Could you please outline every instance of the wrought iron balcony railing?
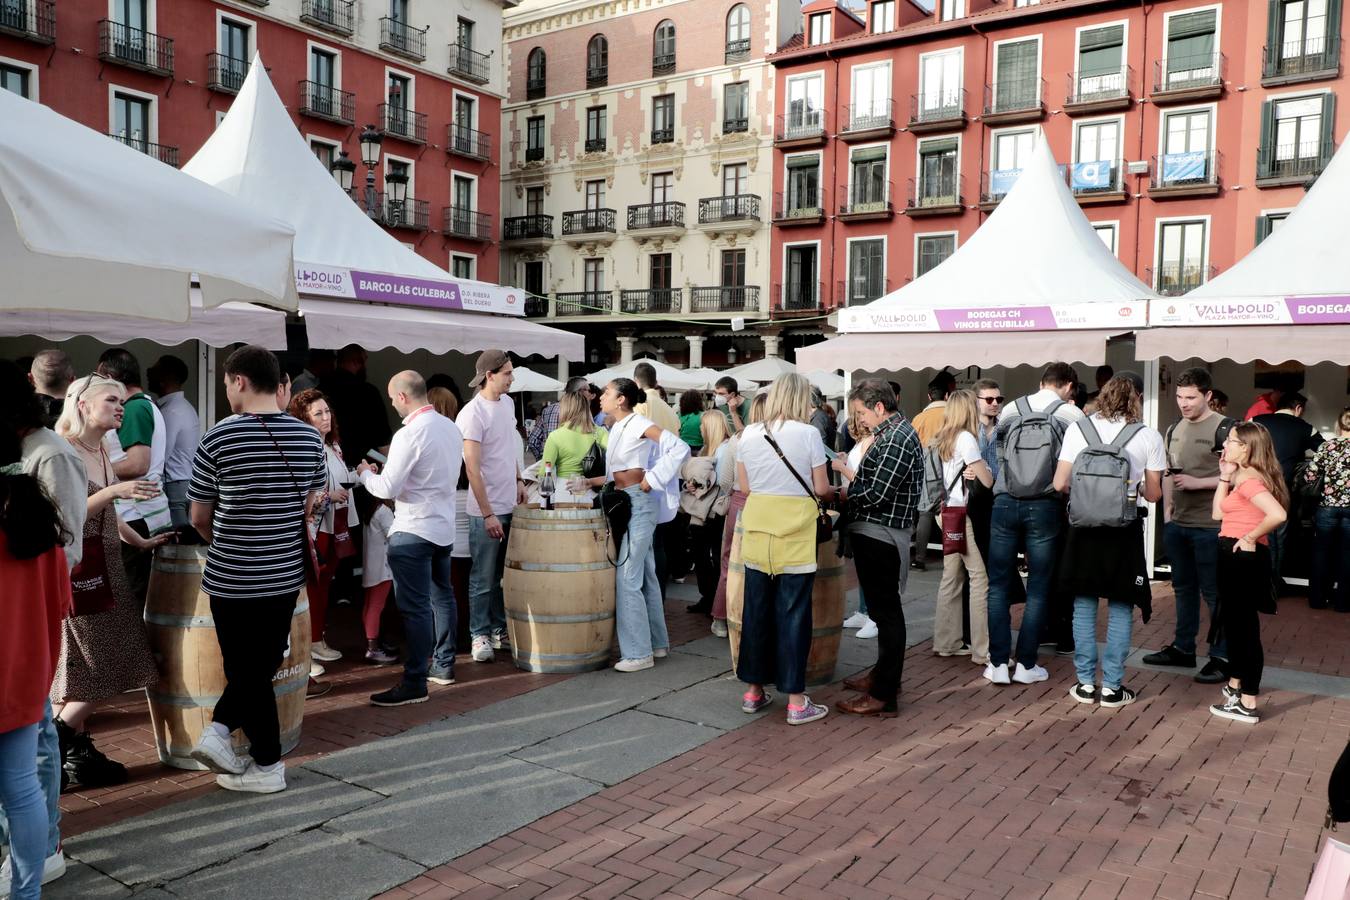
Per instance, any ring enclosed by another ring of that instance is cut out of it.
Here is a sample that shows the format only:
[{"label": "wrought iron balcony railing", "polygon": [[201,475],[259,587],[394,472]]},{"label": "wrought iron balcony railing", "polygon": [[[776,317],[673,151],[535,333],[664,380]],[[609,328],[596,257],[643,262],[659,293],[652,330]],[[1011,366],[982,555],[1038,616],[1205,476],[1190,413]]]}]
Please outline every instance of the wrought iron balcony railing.
[{"label": "wrought iron balcony railing", "polygon": [[693,287],[691,293],[691,310],[696,313],[717,312],[759,312],[760,286],[725,286]]},{"label": "wrought iron balcony railing", "polygon": [[427,29],[419,29],[402,20],[383,16],[380,20],[381,29],[379,47],[383,50],[416,61],[424,61],[426,57],[426,41]]},{"label": "wrought iron balcony railing", "polygon": [[1041,114],[1044,110],[1044,79],[1037,77],[1006,79],[985,87],[983,117],[1001,119],[1023,115]]},{"label": "wrought iron balcony railing", "polygon": [[884,279],[880,281],[863,277],[856,277],[847,282],[841,281],[836,283],[835,306],[857,306],[869,303],[889,293],[892,289],[891,279]]},{"label": "wrought iron balcony railing", "polygon": [[605,137],[600,137],[596,138],[586,138],[584,145],[584,149],[586,153],[597,152],[603,152],[607,146],[607,141]]},{"label": "wrought iron balcony railing", "polygon": [[526,98],[530,100],[543,98],[546,94],[546,80],[542,78],[527,78],[526,87]]},{"label": "wrought iron balcony railing", "polygon": [[1309,37],[1301,40],[1269,45],[1263,48],[1263,79],[1270,79],[1294,81],[1334,75],[1339,69],[1340,35],[1336,33],[1329,37],[1325,36]]},{"label": "wrought iron balcony railing", "polygon": [[1291,183],[1311,180],[1321,173],[1329,162],[1334,152],[1334,145],[1317,141],[1306,141],[1298,144],[1264,145],[1258,149],[1258,183],[1284,182]]},{"label": "wrought iron balcony railing", "polygon": [[428,115],[411,110],[399,105],[385,103],[378,106],[379,119],[383,122],[386,135],[421,144],[426,143]]},{"label": "wrought iron balcony railing", "polygon": [[526,162],[542,161],[545,157],[545,151],[543,147],[527,147],[525,151],[525,158]]},{"label": "wrought iron balcony railing", "polygon": [[1211,54],[1176,56],[1154,61],[1152,94],[1160,94],[1201,91],[1207,89],[1216,90],[1222,88],[1226,65],[1226,58],[1223,53],[1215,52]]},{"label": "wrought iron balcony railing", "polygon": [[845,133],[867,132],[894,128],[893,100],[887,98],[850,106],[847,126]]},{"label": "wrought iron balcony railing", "polygon": [[503,221],[503,241],[513,241],[539,239],[553,239],[553,215],[526,215],[524,216],[506,217]]},{"label": "wrought iron balcony railing", "polygon": [[108,136],[140,152],[176,168],[179,164],[179,147],[166,146],[123,133],[109,133]]},{"label": "wrought iron balcony railing", "polygon": [[963,203],[964,181],[962,177],[950,174],[910,179],[906,205],[906,211],[911,215],[929,211],[956,211]]},{"label": "wrought iron balcony railing", "polygon": [[172,75],[174,68],[174,43],[172,39],[110,20],[99,20],[99,59],[160,75]]},{"label": "wrought iron balcony railing", "polygon": [[586,72],[586,86],[590,88],[606,86],[608,82],[608,68],[607,63],[599,65],[588,65]]},{"label": "wrought iron balcony railing", "polygon": [[851,185],[841,185],[838,194],[838,213],[840,217],[865,216],[887,214],[893,211],[892,198],[894,186],[890,183],[877,183],[869,181],[856,181]]},{"label": "wrought iron balcony railing", "polygon": [[653,76],[670,73],[674,71],[676,67],[676,58],[674,53],[664,53],[660,54],[654,54],[652,62],[652,70]]},{"label": "wrought iron balcony railing", "polygon": [[[450,152],[463,156],[480,160],[487,160],[491,158],[491,135],[457,123],[452,123],[447,126],[447,148]],[[527,160],[531,158],[527,149]]]},{"label": "wrought iron balcony railing", "polygon": [[1133,78],[1133,71],[1131,67],[1125,66],[1116,71],[1087,73],[1083,72],[1068,74],[1067,79],[1068,86],[1065,103],[1068,106],[1079,107],[1130,101]]},{"label": "wrought iron balcony railing", "polygon": [[55,0],[0,0],[0,34],[6,34],[43,45],[49,45],[55,42],[55,27],[56,21]]},{"label": "wrought iron balcony railing", "polygon": [[301,114],[350,125],[354,123],[355,94],[351,92],[343,91],[329,85],[311,81],[301,81],[299,85],[301,94],[300,109]]},{"label": "wrought iron balcony railing", "polygon": [[627,229],[634,230],[669,228],[683,228],[685,224],[685,204],[681,202],[665,202],[629,206],[627,210]]},{"label": "wrought iron balcony railing", "polygon": [[578,292],[560,292],[556,294],[556,316],[597,315],[609,315],[612,311],[612,296],[610,291],[582,291]]},{"label": "wrought iron balcony railing", "polygon": [[674,140],[674,128],[663,128],[661,129],[652,129],[650,136],[650,142],[653,144],[659,144],[672,143]]},{"label": "wrought iron balcony railing", "polygon": [[563,212],[562,218],[562,232],[563,236],[604,233],[616,233],[616,210],[607,208]]},{"label": "wrought iron balcony railing", "polygon": [[1156,191],[1161,190],[1212,187],[1218,187],[1222,154],[1218,151],[1209,152],[1198,151],[1158,155],[1152,158],[1150,189]]},{"label": "wrought iron balcony railing", "polygon": [[1217,268],[1213,266],[1206,266],[1194,263],[1172,263],[1146,269],[1148,280],[1153,284],[1158,293],[1164,296],[1180,296],[1203,284],[1217,274]]},{"label": "wrought iron balcony railing", "polygon": [[[232,57],[218,53],[209,53],[208,57],[208,75],[207,86],[209,90],[233,94],[238,92],[247,76],[250,64],[248,60]],[[1,7],[5,0],[0,0]]]},{"label": "wrought iron balcony railing", "polygon": [[353,195],[359,206],[374,220],[380,224],[390,228],[398,228],[419,231],[428,231],[430,227],[430,211],[429,202],[425,200],[407,199],[400,204],[388,199],[385,192],[374,191],[375,206],[371,207],[367,203],[366,191],[362,188],[353,188]]},{"label": "wrought iron balcony railing", "polygon": [[922,92],[911,96],[911,106],[910,125],[927,125],[937,123],[945,123],[960,119],[965,115],[967,92],[963,89],[942,89]]},{"label": "wrought iron balcony railing", "polygon": [[623,290],[620,294],[620,310],[626,313],[653,314],[677,314],[682,312],[683,290],[678,288],[651,288],[647,289]]},{"label": "wrought iron balcony railing", "polygon": [[827,192],[821,188],[814,191],[796,190],[776,193],[774,197],[773,218],[775,222],[787,223],[797,220],[805,222],[823,219],[827,204]]},{"label": "wrought iron balcony railing", "polygon": [[302,21],[325,30],[346,36],[353,35],[355,27],[355,0],[302,0],[300,17]]},{"label": "wrought iron balcony railing", "polygon": [[1106,160],[1102,161],[1087,161],[1070,164],[1063,167],[1070,189],[1075,196],[1084,197],[1100,194],[1116,194],[1124,191],[1124,165],[1122,160]]},{"label": "wrought iron balcony railing", "polygon": [[722,133],[726,134],[747,132],[749,129],[749,121],[748,117],[738,117],[736,118],[724,118],[722,125]]},{"label": "wrought iron balcony railing", "polygon": [[443,208],[442,233],[446,236],[478,241],[490,241],[492,236],[492,218],[490,214],[463,207],[448,206]]},{"label": "wrought iron balcony railing", "polygon": [[748,60],[750,51],[750,39],[741,39],[739,40],[727,40],[725,47],[725,54],[724,61],[728,63]]},{"label": "wrought iron balcony railing", "polygon": [[549,298],[545,296],[527,293],[524,302],[524,315],[528,318],[540,318],[547,317],[549,313]]},{"label": "wrought iron balcony railing", "polygon": [[795,312],[806,312],[822,309],[823,285],[818,282],[789,282],[775,285],[774,295],[776,299],[774,311]]},{"label": "wrought iron balcony railing", "polygon": [[450,59],[448,70],[449,74],[455,75],[476,83],[482,84],[490,80],[490,57],[470,47],[452,43],[449,47]]},{"label": "wrought iron balcony railing", "polygon": [[758,195],[746,194],[732,195],[699,199],[698,224],[718,224],[726,222],[747,221],[758,221],[760,217],[760,207],[761,199]]}]

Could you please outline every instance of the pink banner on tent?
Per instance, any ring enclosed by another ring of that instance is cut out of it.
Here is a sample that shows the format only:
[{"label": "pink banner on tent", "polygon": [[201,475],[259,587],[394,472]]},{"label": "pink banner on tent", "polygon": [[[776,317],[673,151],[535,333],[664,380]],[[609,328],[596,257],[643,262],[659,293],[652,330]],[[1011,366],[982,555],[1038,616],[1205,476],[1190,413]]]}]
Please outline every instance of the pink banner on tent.
[{"label": "pink banner on tent", "polygon": [[1289,297],[1285,299],[1291,321],[1295,324],[1341,324],[1350,323],[1350,296],[1326,296],[1322,297]]},{"label": "pink banner on tent", "polygon": [[1057,327],[1054,314],[1050,306],[1034,306],[1030,307],[995,307],[940,309],[935,310],[940,331],[1000,331],[1051,330]]}]

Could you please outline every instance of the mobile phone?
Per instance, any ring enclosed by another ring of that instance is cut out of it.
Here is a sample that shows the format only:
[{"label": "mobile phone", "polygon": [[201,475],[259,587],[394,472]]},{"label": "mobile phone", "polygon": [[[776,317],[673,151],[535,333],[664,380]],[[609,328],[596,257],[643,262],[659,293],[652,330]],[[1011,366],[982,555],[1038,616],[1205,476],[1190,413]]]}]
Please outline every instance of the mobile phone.
[{"label": "mobile phone", "polygon": [[365,454],[366,458],[374,462],[382,465],[387,462],[387,457],[377,450],[372,449]]}]

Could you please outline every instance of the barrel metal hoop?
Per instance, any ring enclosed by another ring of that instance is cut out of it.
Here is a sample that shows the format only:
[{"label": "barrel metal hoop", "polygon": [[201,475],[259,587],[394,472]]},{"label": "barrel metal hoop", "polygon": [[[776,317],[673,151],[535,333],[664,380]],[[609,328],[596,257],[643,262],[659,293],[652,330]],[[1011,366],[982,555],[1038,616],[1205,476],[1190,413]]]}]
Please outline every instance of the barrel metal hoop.
[{"label": "barrel metal hoop", "polygon": [[597,532],[603,532],[603,521],[591,522],[582,522],[575,524],[565,524],[549,522],[542,526],[533,526],[527,522],[516,524],[513,520],[511,531],[524,531],[548,533],[557,532],[574,532],[578,531]]},{"label": "barrel metal hoop", "polygon": [[[143,616],[145,624],[179,628],[215,628],[213,616],[187,616],[153,612],[147,609]],[[297,605],[292,618],[308,612],[309,606],[307,599]]]},{"label": "barrel metal hoop", "polygon": [[575,614],[545,615],[524,613],[508,608],[506,612],[507,617],[517,622],[547,624],[579,624],[610,620],[615,618],[614,610],[590,614]]},{"label": "barrel metal hoop", "polygon": [[589,563],[532,563],[507,560],[504,565],[510,569],[529,572],[567,573],[609,570],[613,568],[608,561],[604,561]]},{"label": "barrel metal hoop", "polygon": [[203,562],[173,562],[160,558],[156,558],[153,563],[153,571],[174,574],[201,574],[204,569]]}]

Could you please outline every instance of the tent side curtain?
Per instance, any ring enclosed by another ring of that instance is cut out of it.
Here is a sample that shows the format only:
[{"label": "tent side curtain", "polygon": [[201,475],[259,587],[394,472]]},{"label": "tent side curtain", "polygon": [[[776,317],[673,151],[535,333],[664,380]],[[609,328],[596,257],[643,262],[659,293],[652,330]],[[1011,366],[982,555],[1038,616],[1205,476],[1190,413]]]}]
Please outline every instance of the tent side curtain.
[{"label": "tent side curtain", "polygon": [[1324,362],[1350,366],[1350,325],[1272,325],[1268,326],[1195,327],[1161,327],[1142,330],[1136,336],[1136,355],[1139,360],[1166,358],[1177,360],[1200,359],[1208,361],[1227,359],[1242,363],[1260,360],[1272,364],[1293,361],[1308,365]]},{"label": "tent side curtain", "polygon": [[918,333],[854,333],[818,343],[796,350],[796,361],[800,370],[827,369],[845,360],[854,371],[886,371],[938,369],[948,366],[1001,366],[1042,365],[1058,360],[1097,366],[1105,361],[1107,341],[1117,333],[1105,330],[1063,331],[1038,332]]}]

